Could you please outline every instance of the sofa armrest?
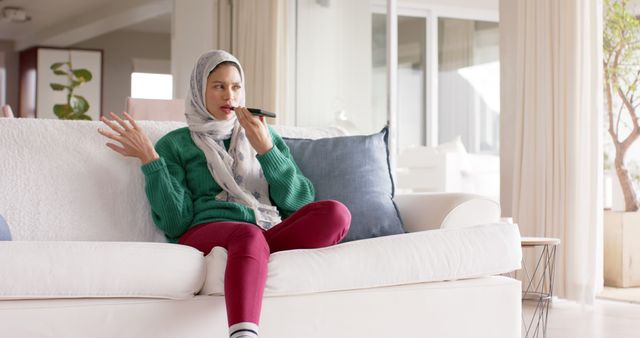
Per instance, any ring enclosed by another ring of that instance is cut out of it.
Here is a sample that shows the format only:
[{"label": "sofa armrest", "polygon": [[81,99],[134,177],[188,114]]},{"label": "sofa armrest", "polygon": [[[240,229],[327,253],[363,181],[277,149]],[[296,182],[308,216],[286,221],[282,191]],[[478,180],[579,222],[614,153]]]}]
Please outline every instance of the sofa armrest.
[{"label": "sofa armrest", "polygon": [[499,203],[489,198],[479,195],[464,193],[408,193],[396,195],[394,199],[398,208],[404,224],[405,232],[412,232],[444,228],[452,228],[499,222],[501,212]]}]

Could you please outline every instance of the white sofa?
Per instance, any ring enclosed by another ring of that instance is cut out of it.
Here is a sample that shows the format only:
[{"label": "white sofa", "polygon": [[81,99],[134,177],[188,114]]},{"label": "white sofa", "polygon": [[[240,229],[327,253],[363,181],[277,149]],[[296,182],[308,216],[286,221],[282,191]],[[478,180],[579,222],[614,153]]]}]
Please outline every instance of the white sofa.
[{"label": "white sofa", "polygon": [[[143,177],[136,160],[123,158],[104,147],[105,140],[96,133],[99,123],[27,119],[0,119],[0,214],[7,219],[14,241],[0,242],[0,337],[227,337],[226,315],[222,290],[227,251],[218,247],[205,257],[193,248],[167,243],[152,223],[143,189]],[[490,199],[466,194],[414,194],[396,196],[395,200],[404,222],[406,234],[348,242],[328,248],[279,252],[271,255],[261,322],[261,338],[440,337],[471,337],[512,338],[520,336],[521,316],[521,282],[499,275],[520,268],[521,255],[518,229],[514,225],[499,223],[499,205]],[[185,125],[178,122],[140,122],[154,142],[169,131]],[[318,132],[297,128],[279,128],[281,134],[321,136]]]}]

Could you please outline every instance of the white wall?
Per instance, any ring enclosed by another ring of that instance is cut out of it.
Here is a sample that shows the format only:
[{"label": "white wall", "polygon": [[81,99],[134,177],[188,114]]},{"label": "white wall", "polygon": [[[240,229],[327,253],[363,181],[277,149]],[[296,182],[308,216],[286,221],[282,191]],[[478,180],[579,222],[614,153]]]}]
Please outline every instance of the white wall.
[{"label": "white wall", "polygon": [[187,95],[191,72],[194,64],[198,57],[205,52],[218,46],[218,31],[217,27],[218,11],[218,0],[190,0],[186,1],[174,0],[172,23],[171,50],[171,70],[174,77],[174,98],[180,98],[184,99]]},{"label": "white wall", "polygon": [[71,47],[80,48],[103,49],[103,94],[102,113],[106,114],[111,111],[120,112],[124,109],[126,97],[131,95],[131,81],[130,76],[133,69],[133,59],[138,58],[171,60],[171,38],[169,34],[149,33],[126,31],[116,31],[77,44]]}]

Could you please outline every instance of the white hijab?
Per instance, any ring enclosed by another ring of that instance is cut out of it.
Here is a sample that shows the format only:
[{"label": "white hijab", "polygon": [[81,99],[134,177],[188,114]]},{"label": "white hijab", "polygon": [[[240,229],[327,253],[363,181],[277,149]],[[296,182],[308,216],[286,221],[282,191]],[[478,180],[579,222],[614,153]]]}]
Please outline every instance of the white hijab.
[{"label": "white hijab", "polygon": [[[247,139],[244,130],[240,125],[235,114],[228,120],[217,120],[206,110],[205,94],[208,76],[217,65],[228,60],[236,64],[240,72],[242,84],[242,98],[239,104],[244,107],[244,74],[239,61],[227,51],[215,50],[205,53],[199,57],[191,75],[189,93],[186,102],[186,119],[194,142],[205,154],[207,161],[208,168],[214,179],[223,190],[215,199],[240,203],[251,208],[254,212],[257,225],[266,230],[277,224],[281,221],[277,208],[271,204],[269,197],[269,187],[256,156],[256,152]],[[225,150],[223,140],[231,138],[229,152]]]}]

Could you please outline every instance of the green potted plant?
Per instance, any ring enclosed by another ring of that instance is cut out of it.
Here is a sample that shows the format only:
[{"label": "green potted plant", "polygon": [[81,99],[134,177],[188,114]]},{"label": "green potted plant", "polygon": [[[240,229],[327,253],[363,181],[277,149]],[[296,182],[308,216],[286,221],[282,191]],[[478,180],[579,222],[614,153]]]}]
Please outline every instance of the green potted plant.
[{"label": "green potted plant", "polygon": [[630,148],[640,136],[640,123],[638,113],[640,105],[640,35],[640,19],[628,8],[629,0],[604,0],[603,58],[605,106],[607,129],[615,154],[612,168],[615,172],[624,200],[624,208],[620,211],[605,211],[604,224],[604,273],[605,285],[620,287],[640,286],[640,266],[631,264],[632,261],[640,261],[640,216],[637,197],[630,168],[631,163],[625,158]]},{"label": "green potted plant", "polygon": [[92,74],[89,70],[82,68],[78,69],[74,69],[70,59],[66,62],[57,62],[52,64],[50,68],[55,75],[66,77],[66,84],[58,83],[50,83],[50,87],[56,91],[67,91],[66,96],[66,103],[62,104],[55,104],[53,108],[54,113],[59,119],[78,120],[93,120],[87,113],[90,107],[89,103],[83,96],[77,95],[74,92],[77,88],[92,80]]}]

